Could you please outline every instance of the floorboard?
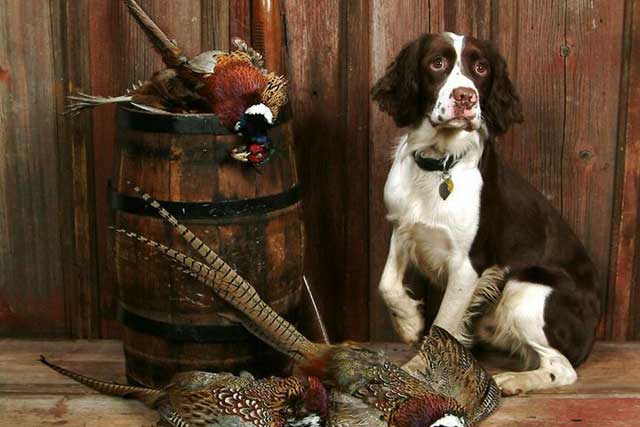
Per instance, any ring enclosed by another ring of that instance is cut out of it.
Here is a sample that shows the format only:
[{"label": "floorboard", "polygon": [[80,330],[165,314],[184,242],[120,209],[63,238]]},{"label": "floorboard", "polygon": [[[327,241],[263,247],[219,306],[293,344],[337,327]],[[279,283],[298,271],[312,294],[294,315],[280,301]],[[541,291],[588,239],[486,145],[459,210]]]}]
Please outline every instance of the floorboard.
[{"label": "floorboard", "polygon": [[[0,340],[0,426],[13,426],[118,427],[123,426],[150,427],[155,425],[158,419],[156,413],[138,402],[102,396],[50,370],[39,363],[39,355],[44,354],[52,361],[87,375],[110,381],[125,382],[121,342],[111,340],[89,341],[44,341]],[[630,427],[640,425],[640,343],[598,343],[591,357],[579,371],[579,381],[572,386],[505,399],[499,411],[483,424],[498,427],[567,427]],[[384,349],[394,361],[401,362],[411,358],[411,350],[400,344],[376,344],[371,347]],[[479,356],[494,373],[513,363],[501,355],[484,353]]]}]

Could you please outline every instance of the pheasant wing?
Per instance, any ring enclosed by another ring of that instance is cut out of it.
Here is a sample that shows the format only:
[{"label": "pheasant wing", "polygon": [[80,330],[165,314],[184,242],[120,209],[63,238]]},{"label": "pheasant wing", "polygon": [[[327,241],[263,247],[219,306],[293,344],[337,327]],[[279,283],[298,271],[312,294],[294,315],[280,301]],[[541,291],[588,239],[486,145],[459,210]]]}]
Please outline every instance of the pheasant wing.
[{"label": "pheasant wing", "polygon": [[210,74],[215,72],[215,68],[219,58],[228,55],[228,53],[223,51],[215,50],[203,52],[188,60],[186,67],[192,71],[199,74]]},{"label": "pheasant wing", "polygon": [[237,376],[230,373],[213,373],[201,371],[189,371],[176,374],[172,378],[171,383],[166,387],[174,390],[189,391],[193,391],[201,389],[221,387],[224,386],[241,388],[253,382],[253,377],[249,375]]},{"label": "pheasant wing", "polygon": [[179,391],[173,390],[169,395],[171,407],[175,409],[175,413],[190,426],[211,425],[247,427],[269,427],[280,426],[284,424],[283,420],[275,417],[270,409],[262,402],[250,398],[239,388],[232,386],[223,386],[189,391]]},{"label": "pheasant wing", "polygon": [[419,352],[424,362],[423,367],[417,371],[424,379],[433,392],[453,398],[465,408],[471,422],[475,424],[488,416],[496,410],[500,400],[500,392],[494,380],[466,348],[444,329],[434,325],[427,336],[425,336],[420,346]]}]

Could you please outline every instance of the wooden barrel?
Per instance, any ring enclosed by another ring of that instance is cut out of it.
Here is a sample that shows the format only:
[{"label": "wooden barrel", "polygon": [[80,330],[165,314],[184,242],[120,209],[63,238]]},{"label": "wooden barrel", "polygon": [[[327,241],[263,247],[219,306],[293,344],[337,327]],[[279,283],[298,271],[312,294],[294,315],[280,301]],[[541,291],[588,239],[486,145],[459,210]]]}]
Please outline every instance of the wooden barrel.
[{"label": "wooden barrel", "polygon": [[[286,121],[274,127],[269,135],[277,150],[272,159],[258,169],[231,159],[228,152],[243,140],[222,127],[213,115],[160,115],[120,108],[118,112],[118,147],[111,201],[115,214],[115,225],[143,235],[199,258],[195,252],[136,195],[128,181],[134,182],[153,195],[175,216],[198,235],[246,278],[275,310],[291,321],[295,321],[302,290],[303,246],[303,228],[291,125]],[[229,322],[219,315],[222,306],[208,288],[173,267],[170,262],[146,246],[119,234],[114,237],[115,273],[119,291],[119,318],[123,326],[123,338],[127,375],[130,381],[149,386],[163,386],[175,372],[190,370],[231,371],[247,370],[259,374],[283,374],[289,365],[287,360],[247,333],[241,326]]]}]

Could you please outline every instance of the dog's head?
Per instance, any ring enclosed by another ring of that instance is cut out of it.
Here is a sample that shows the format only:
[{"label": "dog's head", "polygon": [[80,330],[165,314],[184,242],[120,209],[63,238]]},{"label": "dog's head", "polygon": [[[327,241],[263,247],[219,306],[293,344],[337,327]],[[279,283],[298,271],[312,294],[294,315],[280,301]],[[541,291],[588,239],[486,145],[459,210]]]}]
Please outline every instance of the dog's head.
[{"label": "dog's head", "polygon": [[408,126],[419,127],[426,119],[435,128],[455,128],[477,131],[484,122],[491,134],[499,135],[505,132],[512,123],[523,121],[520,100],[509,78],[505,61],[489,42],[450,33],[424,35],[405,46],[372,89],[373,99],[379,103],[381,109],[391,115],[398,127]]}]

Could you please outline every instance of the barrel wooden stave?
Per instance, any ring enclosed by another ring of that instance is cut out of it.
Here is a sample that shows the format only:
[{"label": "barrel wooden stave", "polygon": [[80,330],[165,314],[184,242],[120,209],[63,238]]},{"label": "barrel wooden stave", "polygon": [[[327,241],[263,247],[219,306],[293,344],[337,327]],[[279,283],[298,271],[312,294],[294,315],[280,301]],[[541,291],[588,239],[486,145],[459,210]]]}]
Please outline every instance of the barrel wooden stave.
[{"label": "barrel wooden stave", "polygon": [[[120,154],[116,164],[115,190],[124,195],[137,197],[128,181],[135,182],[160,201],[203,203],[271,196],[285,192],[297,184],[297,177],[290,125],[286,123],[273,129],[269,136],[280,144],[273,159],[258,171],[231,159],[227,153],[241,141],[236,135],[171,134],[119,128],[118,141]],[[296,202],[290,206],[270,212],[222,218],[181,220],[256,287],[261,296],[284,316],[294,321],[301,294],[303,235],[300,203]],[[120,235],[115,236],[115,269],[122,305],[130,312],[159,322],[192,325],[231,325],[218,314],[223,305],[218,302],[211,305],[214,294],[193,278],[176,270],[169,262],[149,248]],[[192,342],[180,340],[169,340],[125,326],[123,336],[128,376],[132,381],[151,386],[164,385],[175,371],[198,369],[235,372],[242,370],[265,374],[282,373],[288,362],[254,338],[243,333],[227,342]],[[115,224],[193,255],[194,251],[168,226],[160,218],[116,211]]]}]

